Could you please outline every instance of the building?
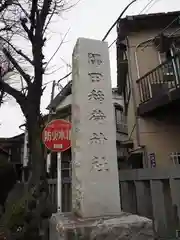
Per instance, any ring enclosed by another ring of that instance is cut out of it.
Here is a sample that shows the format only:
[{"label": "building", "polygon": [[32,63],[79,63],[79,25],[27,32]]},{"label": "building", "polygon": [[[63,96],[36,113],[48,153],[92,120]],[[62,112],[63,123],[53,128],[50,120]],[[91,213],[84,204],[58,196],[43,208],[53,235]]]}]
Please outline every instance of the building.
[{"label": "building", "polygon": [[0,138],[0,161],[3,160],[4,160],[13,164],[15,170],[19,181],[20,180],[21,180],[22,167],[23,163],[23,157],[24,139],[24,134],[22,134],[9,138]]},{"label": "building", "polygon": [[179,52],[180,48],[180,12],[168,12],[134,16],[128,16],[118,21],[117,28],[118,37],[117,42],[117,73],[118,93],[123,95],[126,117],[127,115],[128,132],[129,138],[133,140],[134,147],[130,153],[129,160],[132,168],[170,167],[174,164],[180,164],[180,113],[178,110],[180,106],[180,56]]},{"label": "building", "polygon": [[[122,97],[118,94],[117,89],[118,88],[113,88],[112,91],[113,98],[112,101],[114,108],[115,118],[116,130],[117,150],[119,167],[121,168],[125,167],[124,164],[125,160],[127,156],[127,148],[131,147],[131,142],[127,141],[128,140],[126,119],[124,114]],[[47,109],[48,109],[52,108],[55,114],[53,114],[53,118],[57,118],[64,119],[70,121],[71,121],[71,105],[72,99],[71,90],[72,82],[70,81],[60,92],[54,99]],[[68,164],[68,160],[71,161],[71,149],[69,149],[69,150],[63,153],[62,154],[62,162],[64,162],[64,167],[65,169]],[[51,162],[51,164],[56,164],[56,161],[53,161],[53,159],[57,158],[56,153],[52,153],[51,156],[51,161],[49,158],[49,162]],[[53,178],[56,177],[56,171],[52,171],[51,175],[52,175]],[[55,166],[52,168],[54,169],[57,167]]]}]

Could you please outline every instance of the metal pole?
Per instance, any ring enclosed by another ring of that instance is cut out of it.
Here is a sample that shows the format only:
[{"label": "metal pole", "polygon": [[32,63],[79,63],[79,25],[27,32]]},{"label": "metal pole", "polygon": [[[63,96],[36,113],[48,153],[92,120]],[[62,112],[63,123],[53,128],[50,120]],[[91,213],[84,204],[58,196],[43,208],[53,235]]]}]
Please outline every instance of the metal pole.
[{"label": "metal pole", "polygon": [[[23,169],[24,169],[24,168],[28,166],[28,145],[27,147],[28,143],[28,133],[27,129],[25,129],[24,136],[24,145],[23,160]],[[23,182],[25,182],[25,174],[24,170],[23,171]]]},{"label": "metal pole", "polygon": [[62,203],[62,183],[61,179],[62,181],[61,172],[62,174],[61,169],[61,152],[58,152],[57,155],[57,210],[58,212],[62,212],[62,205],[61,207]]},{"label": "metal pole", "polygon": [[[48,116],[47,122],[48,124],[51,120],[51,118],[53,111],[53,109],[51,105],[54,98],[54,95],[56,83],[54,79],[52,86],[51,96],[50,103],[49,115]],[[45,171],[47,171],[47,160],[48,162],[47,157],[48,159],[47,149],[45,149],[45,154],[44,152],[46,161],[45,164]],[[51,160],[51,157],[50,158]]]},{"label": "metal pole", "polygon": [[26,167],[28,164],[28,146],[27,148],[28,140],[28,134],[27,130],[25,130],[24,137],[24,147],[23,162],[23,167]]}]

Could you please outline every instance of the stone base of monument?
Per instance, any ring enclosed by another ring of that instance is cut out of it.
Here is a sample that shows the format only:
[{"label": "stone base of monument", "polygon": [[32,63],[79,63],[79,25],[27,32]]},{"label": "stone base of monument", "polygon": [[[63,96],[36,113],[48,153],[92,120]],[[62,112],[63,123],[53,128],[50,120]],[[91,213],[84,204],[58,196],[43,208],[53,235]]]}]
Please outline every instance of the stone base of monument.
[{"label": "stone base of monument", "polygon": [[154,240],[153,233],[152,221],[146,218],[126,213],[122,213],[121,215],[112,217],[106,217],[86,218],[88,219],[75,217],[72,213],[56,213],[51,217],[50,222],[50,240]]}]

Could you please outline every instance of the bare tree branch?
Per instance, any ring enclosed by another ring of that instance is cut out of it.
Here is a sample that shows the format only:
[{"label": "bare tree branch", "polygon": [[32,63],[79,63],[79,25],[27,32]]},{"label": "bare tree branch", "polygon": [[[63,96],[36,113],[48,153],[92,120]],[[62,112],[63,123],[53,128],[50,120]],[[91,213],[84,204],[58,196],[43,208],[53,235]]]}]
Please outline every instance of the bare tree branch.
[{"label": "bare tree branch", "polygon": [[10,31],[11,30],[11,26],[5,26],[5,27],[0,29],[0,32],[6,31]]},{"label": "bare tree branch", "polygon": [[20,50],[17,49],[9,40],[10,39],[5,39],[4,37],[0,36],[0,40],[1,39],[9,45],[15,52],[21,56],[28,62],[32,65],[33,65],[33,61],[25,54]]},{"label": "bare tree branch", "polygon": [[[3,12],[0,15],[0,21],[2,24],[2,32],[0,28],[0,42],[4,43],[3,54],[0,56],[4,62],[11,63],[13,66],[13,72],[18,72],[21,77],[19,81],[20,88],[13,87],[12,83],[6,82],[2,75],[2,71],[0,71],[0,92],[1,90],[0,101],[3,96],[3,92],[15,98],[21,109],[26,119],[26,125],[28,132],[28,136],[30,176],[30,181],[28,183],[28,189],[32,191],[31,187],[39,189],[37,185],[41,179],[45,179],[46,168],[45,164],[46,154],[44,147],[41,143],[42,128],[44,125],[40,109],[41,103],[41,97],[45,87],[49,83],[43,84],[44,70],[44,66],[47,67],[62,45],[63,44],[68,32],[66,33],[57,49],[47,63],[44,55],[44,51],[47,34],[47,28],[51,23],[53,16],[57,15],[60,16],[65,9],[66,0],[3,0],[3,2],[12,3],[12,7],[4,8]],[[47,205],[45,201],[40,214],[37,210],[37,215],[32,217],[37,219],[37,228],[33,226],[34,231],[29,231],[34,224],[30,222],[24,222],[21,226],[24,232],[18,232],[18,239],[24,238],[24,235],[29,237],[29,239],[40,239],[39,226],[41,226],[44,219],[41,214],[47,212]],[[26,46],[30,47],[31,53],[30,58],[26,51],[20,50],[22,45],[14,44],[17,40],[21,43],[22,37],[30,43]],[[33,69],[33,77],[31,77],[21,63],[22,58],[26,63],[31,64]],[[17,234],[18,224],[15,222],[9,233]],[[29,209],[25,207],[22,218],[27,216]],[[0,1],[0,12],[2,5],[2,1]],[[41,197],[42,196],[37,196],[37,202]],[[4,32],[8,33],[5,37]],[[48,193],[48,187],[46,191]],[[8,26],[10,30],[8,31]],[[9,31],[11,35],[9,36]]]},{"label": "bare tree branch", "polygon": [[53,70],[50,72],[43,73],[46,75],[51,75],[64,67],[65,66],[61,66],[57,68],[58,69]]},{"label": "bare tree branch", "polygon": [[29,86],[31,84],[31,80],[30,76],[26,73],[24,71],[17,62],[14,58],[6,48],[3,48],[3,52],[5,55],[13,65],[15,68],[20,74],[24,79]]},{"label": "bare tree branch", "polygon": [[25,9],[19,1],[18,1],[13,4],[18,5],[27,18],[29,18],[29,15]]},{"label": "bare tree branch", "polygon": [[33,36],[33,32],[35,28],[35,18],[37,11],[38,8],[37,5],[38,0],[32,0],[32,4],[30,18],[31,24],[30,31]]},{"label": "bare tree branch", "polygon": [[59,45],[54,53],[47,63],[45,67],[46,70],[47,67],[50,63],[61,47],[64,42],[64,41],[68,34],[70,30],[70,27],[67,32],[65,34]]},{"label": "bare tree branch", "polygon": [[3,100],[5,93],[4,89],[2,87],[0,94],[0,107],[3,102]]},{"label": "bare tree branch", "polygon": [[27,27],[26,22],[27,24],[27,20],[28,19],[25,18],[21,19],[21,24],[24,30],[27,34],[30,41],[33,42],[33,35],[29,28]]},{"label": "bare tree branch", "polygon": [[1,79],[3,78],[0,78],[0,89],[15,98],[18,103],[24,106],[24,105],[26,102],[26,97],[19,91],[12,87],[8,84]]},{"label": "bare tree branch", "polygon": [[45,26],[43,32],[43,36],[46,31],[50,22],[51,22],[52,18],[53,17],[56,10],[56,3],[55,1],[54,7],[50,16]]},{"label": "bare tree branch", "polygon": [[43,2],[43,5],[40,15],[42,27],[44,26],[47,16],[49,13],[52,1],[53,0],[47,0]]},{"label": "bare tree branch", "polygon": [[8,6],[12,4],[13,1],[11,0],[6,0],[0,7],[0,12],[5,11],[3,10],[7,9]]}]

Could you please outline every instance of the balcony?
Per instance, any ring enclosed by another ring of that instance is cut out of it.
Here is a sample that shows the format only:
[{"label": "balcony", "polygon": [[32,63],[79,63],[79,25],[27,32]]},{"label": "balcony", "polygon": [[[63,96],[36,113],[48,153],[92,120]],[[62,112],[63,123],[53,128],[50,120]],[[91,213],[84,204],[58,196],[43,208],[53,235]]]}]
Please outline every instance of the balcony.
[{"label": "balcony", "polygon": [[180,106],[180,53],[160,65],[137,80],[138,90],[139,88],[140,103],[138,109],[138,114],[141,116],[154,115],[163,111],[171,110],[175,108]]}]

